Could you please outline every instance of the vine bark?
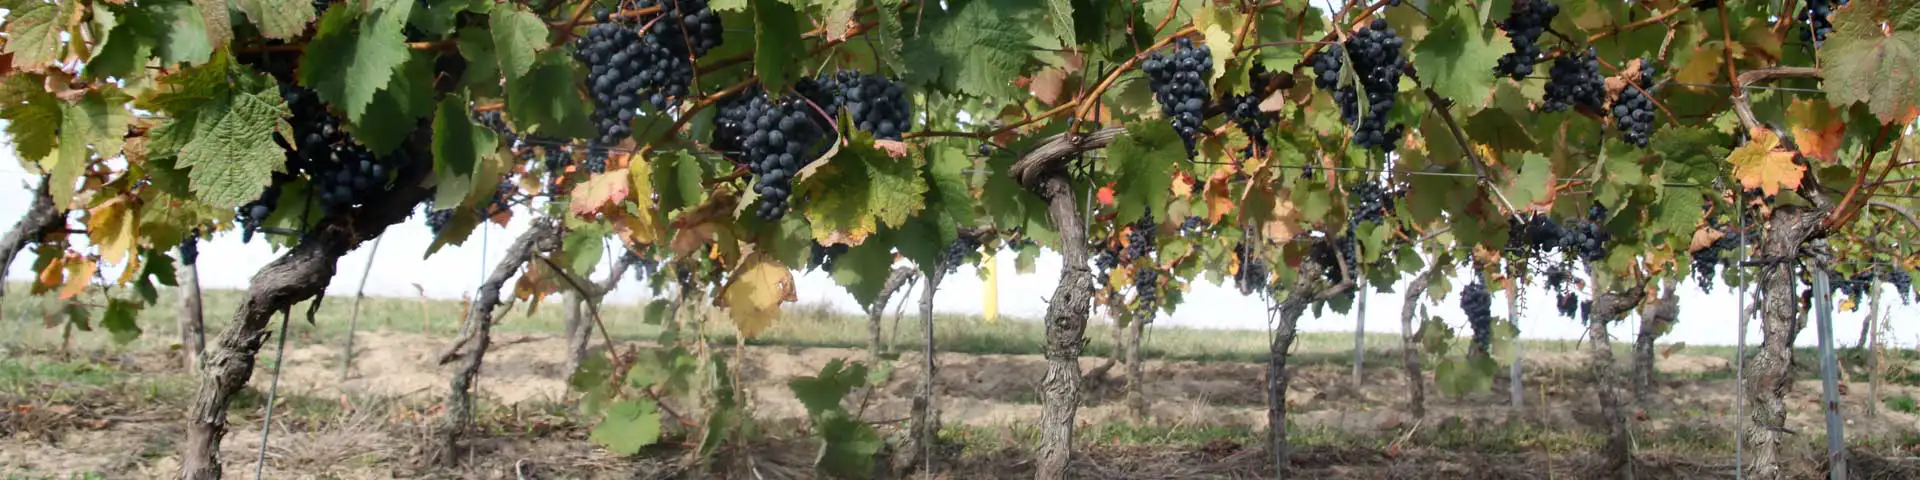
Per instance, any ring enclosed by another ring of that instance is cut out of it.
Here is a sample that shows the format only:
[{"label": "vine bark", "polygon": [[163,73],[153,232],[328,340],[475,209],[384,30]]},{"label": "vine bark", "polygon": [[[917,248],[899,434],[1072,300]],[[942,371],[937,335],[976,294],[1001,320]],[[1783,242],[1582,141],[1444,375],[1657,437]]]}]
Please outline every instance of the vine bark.
[{"label": "vine bark", "polygon": [[[181,335],[181,346],[185,368],[190,372],[198,372],[205,347],[205,339],[202,297],[196,263],[191,263],[181,260],[176,266],[178,293],[176,315],[176,323]],[[184,242],[198,242],[197,237],[189,236]]]},{"label": "vine bark", "polygon": [[870,358],[877,359],[883,354],[882,321],[885,312],[885,308],[890,302],[892,297],[908,284],[916,279],[916,272],[913,268],[905,267],[897,267],[891,271],[872,305],[867,306],[868,324],[868,349]]},{"label": "vine bark", "polygon": [[522,266],[541,251],[550,249],[558,244],[557,229],[551,220],[539,219],[511,245],[481,285],[468,310],[466,321],[473,326],[468,348],[459,356],[460,364],[450,381],[450,393],[437,426],[440,448],[435,455],[440,465],[452,465],[458,461],[458,444],[460,436],[471,425],[473,380],[477,377],[490,343],[490,331],[496,306],[503,304],[500,293],[506,281],[520,272]]},{"label": "vine bark", "polygon": [[[0,240],[0,271],[8,268],[22,250],[28,245],[39,241],[49,230],[64,226],[65,209],[54,209],[53,201],[49,188],[49,177],[43,175],[33,195],[33,201],[19,221]],[[0,281],[0,298],[5,296],[6,282]]]},{"label": "vine bark", "polygon": [[1625,318],[1645,297],[1645,281],[1621,290],[1603,290],[1596,280],[1593,287],[1593,303],[1588,320],[1589,373],[1593,376],[1600,409],[1608,431],[1602,453],[1606,470],[1618,478],[1632,479],[1632,442],[1618,374],[1607,329],[1607,325]]},{"label": "vine bark", "polygon": [[1758,480],[1775,480],[1788,478],[1789,474],[1782,464],[1787,405],[1785,399],[1793,385],[1793,364],[1792,345],[1804,322],[1796,289],[1795,262],[1800,255],[1802,245],[1816,233],[1828,213],[1822,209],[1785,205],[1775,209],[1758,246],[1755,263],[1760,264],[1757,281],[1762,297],[1761,307],[1762,339],[1759,351],[1748,360],[1745,390],[1749,396],[1751,418],[1744,434],[1753,453],[1752,462],[1747,468],[1748,477]]},{"label": "vine bark", "polygon": [[1085,330],[1091,306],[1093,286],[1088,254],[1087,237],[1074,193],[1064,174],[1057,169],[1049,169],[1054,172],[1037,185],[1030,184],[1048,203],[1048,213],[1055,230],[1059,233],[1062,262],[1061,279],[1049,303],[1044,320],[1047,369],[1042,383],[1043,407],[1036,479],[1053,480],[1069,478],[1068,468],[1071,457],[1074,420],[1080,401],[1081,377],[1078,360],[1083,351]]},{"label": "vine bark", "polygon": [[1662,290],[1661,296],[1644,308],[1634,347],[1633,393],[1636,403],[1644,407],[1651,402],[1655,388],[1654,384],[1655,368],[1655,341],[1662,336],[1678,321],[1679,309],[1679,300],[1675,290],[1677,281],[1666,281]]},{"label": "vine bark", "polygon": [[1266,373],[1267,417],[1268,421],[1267,448],[1276,479],[1284,478],[1289,452],[1287,441],[1287,405],[1286,395],[1290,380],[1290,373],[1287,369],[1288,353],[1295,338],[1299,319],[1312,304],[1325,301],[1345,291],[1353,285],[1351,280],[1328,286],[1324,278],[1323,267],[1309,257],[1301,262],[1295,281],[1280,304],[1275,307],[1278,317],[1270,349]]},{"label": "vine bark", "polygon": [[1400,317],[1402,332],[1402,352],[1403,368],[1408,382],[1409,410],[1415,418],[1423,418],[1425,414],[1424,395],[1425,378],[1422,372],[1421,353],[1417,331],[1414,327],[1414,318],[1420,302],[1419,298],[1425,293],[1432,278],[1439,269],[1437,265],[1428,269],[1409,283],[1404,294],[1403,308]]}]

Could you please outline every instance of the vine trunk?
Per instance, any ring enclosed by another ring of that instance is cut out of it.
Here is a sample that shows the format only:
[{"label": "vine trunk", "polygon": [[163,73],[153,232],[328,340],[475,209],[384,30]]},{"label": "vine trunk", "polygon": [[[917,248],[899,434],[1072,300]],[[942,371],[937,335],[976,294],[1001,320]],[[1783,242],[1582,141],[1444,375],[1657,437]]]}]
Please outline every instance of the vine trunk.
[{"label": "vine trunk", "polygon": [[1068,479],[1075,417],[1080,402],[1081,376],[1078,360],[1084,350],[1084,336],[1092,301],[1093,286],[1088,254],[1087,236],[1072,188],[1063,174],[1055,170],[1041,181],[1038,191],[1048,203],[1048,213],[1055,230],[1059,232],[1062,263],[1061,278],[1049,303],[1045,318],[1045,353],[1047,368],[1043,381],[1043,406],[1036,478],[1042,480]]},{"label": "vine trunk", "polygon": [[557,243],[556,230],[551,221],[537,221],[512,244],[480,286],[467,311],[467,321],[473,328],[468,346],[460,357],[460,363],[450,381],[450,390],[446,405],[438,422],[438,434],[441,444],[436,456],[441,465],[451,465],[457,462],[459,437],[472,423],[472,401],[473,382],[478,375],[490,342],[490,331],[496,306],[505,303],[500,299],[503,285],[521,270],[522,266],[540,251]]},{"label": "vine trunk", "polygon": [[1749,398],[1751,420],[1744,433],[1753,453],[1752,462],[1746,466],[1748,478],[1758,480],[1778,480],[1788,478],[1790,474],[1782,463],[1787,405],[1784,399],[1793,386],[1793,364],[1792,345],[1803,324],[1796,287],[1795,264],[1801,253],[1801,245],[1814,236],[1826,216],[1823,210],[1793,206],[1777,207],[1768,221],[1754,259],[1760,266],[1757,279],[1761,295],[1762,340],[1759,351],[1748,362],[1745,390]]}]

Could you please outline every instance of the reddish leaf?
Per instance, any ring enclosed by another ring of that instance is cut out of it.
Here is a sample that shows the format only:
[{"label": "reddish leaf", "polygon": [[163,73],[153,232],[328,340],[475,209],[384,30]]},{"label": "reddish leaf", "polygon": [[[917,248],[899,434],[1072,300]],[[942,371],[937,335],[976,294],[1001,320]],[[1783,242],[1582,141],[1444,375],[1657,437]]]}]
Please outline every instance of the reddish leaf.
[{"label": "reddish leaf", "polygon": [[1171,185],[1171,192],[1175,198],[1185,199],[1191,197],[1194,191],[1196,184],[1196,180],[1190,173],[1183,171],[1176,172],[1176,173]]},{"label": "reddish leaf", "polygon": [[626,198],[630,189],[629,172],[623,168],[596,174],[573,193],[569,209],[575,216],[590,217],[611,205],[615,205]]},{"label": "reddish leaf", "polygon": [[1789,107],[1786,113],[1797,149],[1802,154],[1810,158],[1831,162],[1838,159],[1836,154],[1845,131],[1845,124],[1839,120],[1843,117],[1840,112],[1821,100],[1803,100],[1794,101]]},{"label": "reddish leaf", "polygon": [[1066,82],[1067,72],[1057,68],[1049,68],[1030,78],[1030,82],[1026,86],[1036,98],[1045,104],[1050,106],[1058,103]]},{"label": "reddish leaf", "polygon": [[1794,164],[1794,151],[1778,149],[1780,138],[1768,128],[1754,128],[1751,133],[1749,142],[1731,152],[1728,160],[1734,167],[1734,175],[1746,189],[1758,188],[1768,195],[1776,195],[1783,187],[1790,190],[1798,189],[1807,168]]},{"label": "reddish leaf", "polygon": [[1096,197],[1099,203],[1105,206],[1114,206],[1116,193],[1114,189],[1114,182],[1101,187],[1097,192]]}]

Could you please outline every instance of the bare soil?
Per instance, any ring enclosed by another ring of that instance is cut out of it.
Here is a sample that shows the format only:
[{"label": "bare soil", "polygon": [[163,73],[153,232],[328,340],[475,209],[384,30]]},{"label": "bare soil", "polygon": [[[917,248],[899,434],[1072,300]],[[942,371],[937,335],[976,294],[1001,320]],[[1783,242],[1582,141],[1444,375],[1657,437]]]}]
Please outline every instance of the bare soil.
[{"label": "bare soil", "polygon": [[[675,465],[674,445],[629,459],[610,455],[585,440],[586,427],[565,414],[564,342],[554,335],[499,335],[477,385],[484,402],[499,406],[485,413],[468,462],[456,471],[421,465],[426,428],[454,368],[434,362],[449,340],[410,333],[359,333],[353,375],[340,381],[341,353],[335,345],[289,345],[279,395],[330,405],[323,417],[277,416],[265,466],[265,478],[647,478],[659,476],[750,478],[808,478],[813,445],[801,435],[773,435],[761,446],[732,456],[756,458],[715,471],[688,474]],[[1545,439],[1499,451],[1437,441],[1434,431],[1470,432],[1503,428],[1516,419],[1542,432],[1593,432],[1597,409],[1579,354],[1537,354],[1526,360],[1527,409],[1516,417],[1506,403],[1505,378],[1492,391],[1461,397],[1442,396],[1428,377],[1428,418],[1416,420],[1406,410],[1407,379],[1396,364],[1369,365],[1367,383],[1355,388],[1344,365],[1302,365],[1294,370],[1289,401],[1297,439],[1332,432],[1366,442],[1296,448],[1293,467],[1310,478],[1589,478],[1598,460]],[[56,398],[0,391],[0,476],[36,478],[94,472],[109,478],[163,478],[177,474],[176,441],[183,436],[181,392],[153,391],[146,402],[129,401],[127,393]],[[1638,428],[1645,433],[1638,469],[1642,478],[1731,478],[1731,455],[1662,450],[1651,438],[1690,431],[1708,444],[1730,444],[1736,390],[1725,358],[1677,353],[1658,361],[1664,377],[1654,404],[1639,407]],[[1148,361],[1144,387],[1155,426],[1265,429],[1262,364]],[[1038,423],[1038,385],[1045,359],[1035,355],[976,355],[939,353],[937,404],[945,423],[1011,430]],[[1269,478],[1259,444],[1223,441],[1199,445],[1088,444],[1079,468],[1085,478]],[[829,348],[747,347],[741,376],[754,415],[776,424],[803,422],[806,412],[785,385],[788,379],[814,373],[833,358],[865,359],[863,351]],[[1850,443],[1868,445],[1920,431],[1920,417],[1881,408],[1877,418],[1865,419],[1865,381],[1850,383],[1844,402]],[[1030,454],[1010,436],[1005,448],[966,452],[948,465],[951,478],[1015,478],[1031,475]],[[222,453],[229,476],[252,476],[260,439],[261,401],[237,402]],[[909,353],[899,358],[893,378],[875,392],[865,418],[884,425],[907,416],[923,359]],[[1118,367],[1109,379],[1091,379],[1079,421],[1087,427],[1130,421]],[[1795,388],[1787,427],[1811,443],[1822,432],[1817,382],[1803,380]],[[1911,462],[1883,459],[1900,445],[1857,451],[1856,478],[1920,478]],[[177,376],[188,395],[192,385],[166,353],[140,353],[102,359],[140,375]],[[251,387],[262,390],[269,379],[271,356],[263,355]],[[1882,385],[1882,395],[1920,395],[1913,386]],[[1809,459],[1799,469],[1811,475],[1823,467]],[[1106,362],[1104,358],[1085,358],[1083,371]]]}]

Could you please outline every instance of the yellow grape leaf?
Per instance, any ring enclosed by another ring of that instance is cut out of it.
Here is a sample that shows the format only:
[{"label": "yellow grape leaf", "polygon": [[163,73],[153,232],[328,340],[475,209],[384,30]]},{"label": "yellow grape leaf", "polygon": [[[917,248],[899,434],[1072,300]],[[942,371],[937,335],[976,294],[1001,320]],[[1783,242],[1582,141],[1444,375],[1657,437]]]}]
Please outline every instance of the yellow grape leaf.
[{"label": "yellow grape leaf", "polygon": [[716,306],[727,308],[741,335],[750,338],[756,336],[772,326],[781,316],[780,306],[784,303],[797,301],[792,272],[775,258],[762,252],[754,252],[745,258],[730,274],[729,280],[716,299]]},{"label": "yellow grape leaf", "polygon": [[1224,216],[1233,208],[1234,202],[1229,181],[1233,173],[1231,168],[1223,168],[1217,170],[1207,181],[1203,196],[1204,203],[1207,207],[1207,211],[1209,225],[1217,225]]},{"label": "yellow grape leaf", "polygon": [[1190,198],[1193,193],[1196,182],[1194,177],[1186,171],[1180,171],[1176,173],[1171,185],[1171,192],[1174,197],[1182,199]]},{"label": "yellow grape leaf", "polygon": [[52,291],[56,288],[64,284],[65,280],[64,258],[56,257],[51,259],[45,268],[40,272],[32,289],[31,293],[37,295]]},{"label": "yellow grape leaf", "polygon": [[84,293],[89,286],[92,278],[97,269],[97,264],[77,254],[69,254],[65,262],[66,280],[64,285],[59,292],[59,298],[63,300],[71,299]]},{"label": "yellow grape leaf", "polygon": [[1767,128],[1755,128],[1750,133],[1750,141],[1731,152],[1728,162],[1734,166],[1734,175],[1746,189],[1759,188],[1767,195],[1776,195],[1783,187],[1790,190],[1799,188],[1806,168],[1793,163],[1795,152],[1777,149],[1781,142],[1777,135]]},{"label": "yellow grape leaf", "polygon": [[[116,285],[126,285],[138,278],[143,270],[143,258],[139,255],[129,255],[120,276],[116,281]],[[167,257],[161,256],[163,262]]]},{"label": "yellow grape leaf", "polygon": [[1848,297],[1843,300],[1837,308],[1843,310],[1851,311],[1856,309],[1857,303],[1854,298]]},{"label": "yellow grape leaf", "polygon": [[125,196],[116,196],[89,209],[89,217],[87,221],[89,238],[98,247],[102,261],[111,264],[120,264],[125,261],[139,236],[138,228],[139,222],[137,207],[133,206]]},{"label": "yellow grape leaf", "polygon": [[1704,226],[1697,229],[1694,233],[1688,249],[1688,253],[1697,252],[1706,248],[1724,237],[1725,233],[1716,228],[1709,228]]},{"label": "yellow grape leaf", "polygon": [[1831,162],[1838,160],[1837,153],[1845,131],[1845,125],[1841,120],[1842,114],[1824,101],[1800,99],[1793,102],[1788,108],[1786,113],[1797,149],[1802,154],[1810,158]]},{"label": "yellow grape leaf", "polygon": [[687,256],[696,252],[713,240],[716,233],[733,219],[733,212],[739,200],[730,191],[722,190],[712,193],[706,202],[677,216],[669,223],[674,232],[668,246],[676,255]]},{"label": "yellow grape leaf", "polygon": [[591,217],[595,214],[603,211],[610,205],[615,205],[627,197],[631,188],[629,172],[625,169],[616,169],[593,175],[588,181],[573,192],[569,208],[574,215],[582,217]]},{"label": "yellow grape leaf", "polygon": [[629,197],[634,199],[633,209],[609,209],[605,213],[615,232],[629,245],[636,245],[657,243],[661,237],[652,187],[651,168],[647,162],[633,162],[628,170],[631,183]]}]

